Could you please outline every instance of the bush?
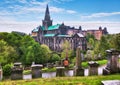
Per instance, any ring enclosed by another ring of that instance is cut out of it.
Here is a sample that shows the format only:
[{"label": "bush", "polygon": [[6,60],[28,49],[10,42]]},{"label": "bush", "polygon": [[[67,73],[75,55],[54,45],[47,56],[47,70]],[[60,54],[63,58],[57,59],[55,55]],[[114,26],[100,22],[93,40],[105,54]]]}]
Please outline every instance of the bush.
[{"label": "bush", "polygon": [[42,72],[55,72],[56,70],[55,66],[54,68],[44,68],[43,67]]},{"label": "bush", "polygon": [[24,75],[31,74],[31,70],[24,70],[23,73]]},{"label": "bush", "polygon": [[14,65],[10,64],[5,64],[7,65],[3,66],[3,76],[10,76],[11,74],[11,67]]}]

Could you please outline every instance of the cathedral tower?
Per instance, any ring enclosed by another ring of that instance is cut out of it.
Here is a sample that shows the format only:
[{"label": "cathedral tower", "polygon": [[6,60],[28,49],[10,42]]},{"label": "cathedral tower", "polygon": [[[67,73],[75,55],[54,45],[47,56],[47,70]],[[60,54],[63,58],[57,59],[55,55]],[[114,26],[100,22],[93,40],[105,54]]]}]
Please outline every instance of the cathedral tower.
[{"label": "cathedral tower", "polygon": [[42,20],[42,27],[43,25],[46,31],[50,25],[51,27],[52,25],[52,20],[50,20],[50,16],[48,4],[46,8],[44,20]]}]

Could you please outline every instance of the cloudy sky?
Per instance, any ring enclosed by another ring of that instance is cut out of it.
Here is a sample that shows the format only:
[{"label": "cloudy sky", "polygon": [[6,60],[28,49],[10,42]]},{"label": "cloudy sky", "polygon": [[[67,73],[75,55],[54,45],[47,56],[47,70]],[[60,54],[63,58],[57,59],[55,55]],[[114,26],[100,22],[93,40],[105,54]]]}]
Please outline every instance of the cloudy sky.
[{"label": "cloudy sky", "polygon": [[68,25],[77,27],[81,25],[82,27],[82,29],[98,29],[99,26],[106,27],[107,27],[109,33],[120,33],[120,0],[0,0],[0,32],[2,32],[7,31],[5,32],[18,31],[28,33],[30,33],[32,29],[33,29],[39,25],[41,25],[41,22],[44,17],[45,9],[47,4],[49,5],[50,11],[51,19],[53,19],[53,24],[60,23],[64,22],[67,26]]}]

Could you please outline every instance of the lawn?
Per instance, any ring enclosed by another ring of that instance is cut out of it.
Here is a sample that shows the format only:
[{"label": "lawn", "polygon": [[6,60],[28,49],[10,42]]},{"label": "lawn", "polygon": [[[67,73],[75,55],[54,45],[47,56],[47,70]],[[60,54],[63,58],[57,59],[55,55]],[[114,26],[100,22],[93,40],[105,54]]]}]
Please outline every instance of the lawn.
[{"label": "lawn", "polygon": [[[56,70],[56,68],[44,68],[43,67],[42,72],[55,72]],[[107,64],[107,60],[99,60],[95,62],[98,62],[99,66],[101,66]],[[82,62],[82,67],[84,68],[88,68],[88,61],[84,62]],[[70,69],[73,69],[74,67],[73,63],[71,67],[70,65]]]},{"label": "lawn", "polygon": [[114,79],[119,80],[120,80],[120,74],[116,74],[114,75],[100,76],[95,76],[81,77],[63,77],[49,78],[41,78],[29,80],[17,80],[13,81],[11,80],[7,80],[0,82],[0,85],[101,85],[101,81],[104,80],[116,80]]},{"label": "lawn", "polygon": [[[107,60],[99,60],[95,62],[98,62],[99,66],[101,66],[107,64]],[[87,68],[88,68],[88,62],[90,61],[85,61],[87,62],[82,62],[82,67]]]}]

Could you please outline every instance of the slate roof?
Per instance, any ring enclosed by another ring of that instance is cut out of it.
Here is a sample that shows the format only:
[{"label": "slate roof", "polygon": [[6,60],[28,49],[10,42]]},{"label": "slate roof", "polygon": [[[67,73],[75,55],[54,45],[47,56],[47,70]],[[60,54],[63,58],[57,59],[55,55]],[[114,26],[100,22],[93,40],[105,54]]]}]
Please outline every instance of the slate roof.
[{"label": "slate roof", "polygon": [[32,32],[38,32],[39,28],[40,27],[37,27],[33,29]]},{"label": "slate roof", "polygon": [[44,37],[54,37],[56,35],[54,34],[45,34]]},{"label": "slate roof", "polygon": [[84,35],[80,33],[78,33],[76,34],[80,37],[84,37]]},{"label": "slate roof", "polygon": [[[50,26],[49,25],[48,30],[54,30],[59,29],[59,28],[61,24],[58,24]],[[45,28],[46,27],[42,26],[42,30],[45,30]]]}]

